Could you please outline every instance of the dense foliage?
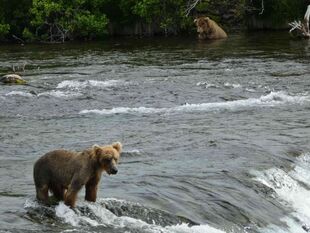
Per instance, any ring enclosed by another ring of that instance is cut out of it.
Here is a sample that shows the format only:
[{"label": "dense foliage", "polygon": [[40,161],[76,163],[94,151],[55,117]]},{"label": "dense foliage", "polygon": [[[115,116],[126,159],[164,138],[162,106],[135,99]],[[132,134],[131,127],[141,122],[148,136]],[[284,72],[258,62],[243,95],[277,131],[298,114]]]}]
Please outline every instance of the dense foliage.
[{"label": "dense foliage", "polygon": [[[286,24],[288,20],[297,19],[301,18],[306,8],[307,0],[203,0],[199,1],[191,0],[0,0],[0,40],[10,40],[14,39],[30,41],[40,41],[61,42],[67,40],[79,39],[88,40],[101,38],[107,35],[152,35],[156,34],[169,35],[175,35],[184,32],[189,32],[194,31],[193,18],[196,15],[206,14],[210,16],[220,23],[227,30],[238,26],[247,25],[245,21],[250,19],[244,15],[251,15],[251,20],[259,20],[268,22],[271,26],[274,25]],[[188,8],[195,2],[198,2],[188,15]],[[264,3],[263,8],[262,12],[262,2]]]},{"label": "dense foliage", "polygon": [[43,38],[52,42],[55,41],[78,38],[92,39],[104,35],[106,32],[106,26],[108,22],[106,16],[99,11],[100,1],[90,0],[33,0],[32,6],[30,9],[31,16],[30,25],[30,30],[26,27],[24,30],[23,36],[27,38],[31,37],[31,31],[35,33],[35,37],[39,38]]}]

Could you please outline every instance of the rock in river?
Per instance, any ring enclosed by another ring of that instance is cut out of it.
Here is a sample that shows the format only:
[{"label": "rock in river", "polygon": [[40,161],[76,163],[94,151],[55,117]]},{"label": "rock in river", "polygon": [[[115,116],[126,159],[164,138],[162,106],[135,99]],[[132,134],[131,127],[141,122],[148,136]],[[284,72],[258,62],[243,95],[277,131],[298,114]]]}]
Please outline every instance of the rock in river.
[{"label": "rock in river", "polygon": [[0,82],[4,83],[5,84],[26,84],[27,82],[20,76],[16,74],[9,74],[5,75],[0,78]]}]

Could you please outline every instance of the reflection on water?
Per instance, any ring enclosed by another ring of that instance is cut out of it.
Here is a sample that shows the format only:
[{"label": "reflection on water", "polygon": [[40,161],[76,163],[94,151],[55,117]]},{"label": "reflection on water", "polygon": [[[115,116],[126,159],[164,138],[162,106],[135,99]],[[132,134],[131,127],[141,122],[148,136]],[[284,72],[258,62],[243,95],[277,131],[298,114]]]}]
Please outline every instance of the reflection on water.
[{"label": "reflection on water", "polygon": [[[94,43],[70,43],[62,45],[0,45],[0,73],[7,73],[12,65],[27,63],[25,73],[21,74],[30,85],[18,86],[0,85],[0,217],[0,232],[165,232],[174,233],[201,232],[205,233],[258,232],[306,232],[310,225],[308,193],[310,187],[309,158],[309,126],[310,92],[309,41],[292,40],[285,32],[232,35],[226,40],[203,42],[190,38],[120,39]],[[81,150],[95,144],[108,144],[114,141],[122,141],[124,148],[117,176],[104,176],[100,184],[98,195],[101,199],[96,203],[83,202],[84,190],[79,193],[78,209],[72,210],[62,203],[49,207],[39,205],[36,201],[31,169],[36,159],[48,151],[58,148]]]}]

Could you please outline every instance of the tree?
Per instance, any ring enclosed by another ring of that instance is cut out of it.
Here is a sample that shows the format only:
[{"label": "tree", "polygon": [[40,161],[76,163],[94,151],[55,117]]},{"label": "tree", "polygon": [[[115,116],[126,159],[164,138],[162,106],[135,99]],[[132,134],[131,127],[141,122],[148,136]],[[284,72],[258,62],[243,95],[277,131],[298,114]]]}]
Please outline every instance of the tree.
[{"label": "tree", "polygon": [[32,0],[1,0],[0,3],[0,38],[4,38],[5,37],[9,38],[9,34],[12,39],[12,35],[22,36],[21,35],[23,30],[26,25],[29,24],[29,15],[28,13],[32,3]]},{"label": "tree", "polygon": [[34,29],[36,37],[53,42],[63,42],[68,39],[92,39],[103,36],[107,33],[106,28],[108,21],[105,15],[100,13],[96,8],[99,2],[100,1],[82,0],[33,0],[33,4],[30,10],[32,16],[31,25]]},{"label": "tree", "polygon": [[0,23],[0,39],[2,39],[7,35],[9,34],[10,26],[7,24]]},{"label": "tree", "polygon": [[136,0],[133,9],[133,13],[137,15],[143,19],[149,24],[158,24],[163,31],[165,35],[172,34],[177,34],[179,30],[187,28],[190,25],[192,25],[192,19],[186,16],[186,0]]}]

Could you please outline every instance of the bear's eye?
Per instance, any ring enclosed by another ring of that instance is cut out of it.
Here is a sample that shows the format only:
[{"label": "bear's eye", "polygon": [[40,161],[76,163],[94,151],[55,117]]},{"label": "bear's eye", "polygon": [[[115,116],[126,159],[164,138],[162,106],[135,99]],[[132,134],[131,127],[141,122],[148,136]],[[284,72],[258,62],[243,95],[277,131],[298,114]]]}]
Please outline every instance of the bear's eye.
[{"label": "bear's eye", "polygon": [[101,162],[106,163],[110,163],[112,159],[110,158],[105,158],[101,160],[103,161]]}]

